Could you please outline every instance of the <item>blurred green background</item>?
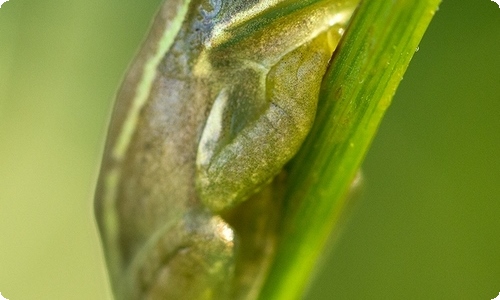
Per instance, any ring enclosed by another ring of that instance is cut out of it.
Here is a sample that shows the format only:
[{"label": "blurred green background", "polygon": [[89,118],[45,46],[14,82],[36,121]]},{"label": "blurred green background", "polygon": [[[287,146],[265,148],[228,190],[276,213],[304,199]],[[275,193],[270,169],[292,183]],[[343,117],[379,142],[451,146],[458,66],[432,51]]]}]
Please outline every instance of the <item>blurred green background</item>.
[{"label": "blurred green background", "polygon": [[[311,286],[308,299],[493,299],[500,290],[500,7],[489,0],[444,1],[429,28],[399,88],[364,164],[366,184],[364,194],[333,252]],[[10,299],[110,299],[100,246],[92,214],[92,198],[114,93],[147,28],[160,0],[146,2],[49,0],[41,1],[11,0],[0,7],[0,293]]]}]

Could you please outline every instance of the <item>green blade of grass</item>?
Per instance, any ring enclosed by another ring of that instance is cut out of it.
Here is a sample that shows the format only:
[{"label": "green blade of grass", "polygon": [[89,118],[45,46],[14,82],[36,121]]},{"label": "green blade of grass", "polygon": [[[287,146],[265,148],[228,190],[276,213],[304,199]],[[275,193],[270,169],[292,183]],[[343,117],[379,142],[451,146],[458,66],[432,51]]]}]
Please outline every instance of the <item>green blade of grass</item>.
[{"label": "green blade of grass", "polygon": [[322,86],[316,121],[311,132],[300,151],[289,166],[282,225],[276,258],[261,294],[261,299],[295,299],[301,297],[319,257],[331,232],[337,229],[349,187],[362,161],[397,88],[420,41],[441,0],[415,0],[373,1],[361,3],[336,53]]}]

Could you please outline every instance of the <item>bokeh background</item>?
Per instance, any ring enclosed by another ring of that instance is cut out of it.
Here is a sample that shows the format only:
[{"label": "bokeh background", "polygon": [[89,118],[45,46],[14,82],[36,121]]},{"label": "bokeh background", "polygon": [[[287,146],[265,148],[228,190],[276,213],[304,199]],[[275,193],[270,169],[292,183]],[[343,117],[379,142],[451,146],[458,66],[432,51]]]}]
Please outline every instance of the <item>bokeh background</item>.
[{"label": "bokeh background", "polygon": [[[366,181],[364,192],[336,247],[311,285],[308,299],[492,299],[500,293],[500,7],[489,0],[461,1],[445,0],[432,22],[388,111],[363,167]],[[146,31],[160,0],[140,1],[11,0],[0,7],[0,293],[10,299],[111,299],[92,211],[92,200],[107,123],[114,94],[126,69]]]}]

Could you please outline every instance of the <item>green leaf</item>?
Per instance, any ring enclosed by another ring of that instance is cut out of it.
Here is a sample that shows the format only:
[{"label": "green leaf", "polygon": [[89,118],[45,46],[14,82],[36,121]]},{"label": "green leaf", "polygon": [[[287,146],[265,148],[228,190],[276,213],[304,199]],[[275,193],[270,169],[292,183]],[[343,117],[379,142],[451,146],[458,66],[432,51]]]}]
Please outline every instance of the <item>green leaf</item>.
[{"label": "green leaf", "polygon": [[361,3],[336,53],[323,82],[316,121],[309,135],[300,151],[288,167],[283,222],[276,257],[261,295],[261,299],[296,299],[302,296],[316,264],[331,233],[337,231],[346,202],[348,191],[382,119],[418,45],[439,4],[439,0],[400,0],[396,1],[365,1]]}]

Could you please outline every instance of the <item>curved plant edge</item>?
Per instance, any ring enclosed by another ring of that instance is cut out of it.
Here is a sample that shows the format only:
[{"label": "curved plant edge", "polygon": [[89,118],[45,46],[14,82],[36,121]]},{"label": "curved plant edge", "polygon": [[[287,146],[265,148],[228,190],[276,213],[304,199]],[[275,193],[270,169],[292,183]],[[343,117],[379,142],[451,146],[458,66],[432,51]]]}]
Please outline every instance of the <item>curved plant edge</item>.
[{"label": "curved plant edge", "polygon": [[323,82],[315,124],[300,151],[287,168],[287,177],[282,220],[276,257],[259,299],[301,299],[331,233],[338,231],[350,186],[367,152],[382,119],[423,35],[438,7],[440,0],[410,0],[378,1],[369,0],[361,2],[336,52]]}]

